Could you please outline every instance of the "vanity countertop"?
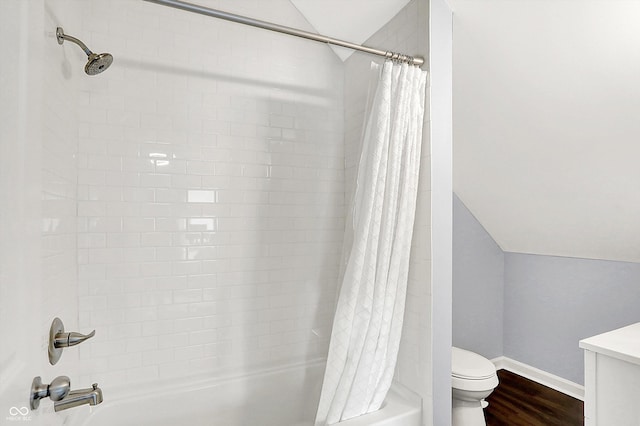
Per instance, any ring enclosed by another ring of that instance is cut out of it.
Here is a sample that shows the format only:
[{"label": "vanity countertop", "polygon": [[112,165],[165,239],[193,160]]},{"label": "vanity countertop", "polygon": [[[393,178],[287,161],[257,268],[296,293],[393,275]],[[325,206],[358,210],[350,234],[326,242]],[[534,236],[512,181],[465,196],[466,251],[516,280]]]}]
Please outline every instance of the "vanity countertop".
[{"label": "vanity countertop", "polygon": [[601,334],[581,340],[579,343],[580,348],[612,357],[631,363],[640,365],[640,323],[637,323]]}]

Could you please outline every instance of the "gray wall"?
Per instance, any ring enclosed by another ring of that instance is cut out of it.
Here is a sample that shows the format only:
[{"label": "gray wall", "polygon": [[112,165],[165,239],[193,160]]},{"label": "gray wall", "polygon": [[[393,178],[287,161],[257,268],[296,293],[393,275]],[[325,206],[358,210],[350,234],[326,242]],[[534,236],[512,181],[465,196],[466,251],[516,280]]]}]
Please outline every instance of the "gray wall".
[{"label": "gray wall", "polygon": [[504,355],[527,364],[583,385],[583,352],[578,347],[578,340],[640,321],[640,264],[632,263],[510,253],[505,253]]},{"label": "gray wall", "polygon": [[504,252],[454,193],[453,203],[453,345],[473,351],[491,359],[503,355],[503,332]]},{"label": "gray wall", "polygon": [[453,259],[453,345],[471,350],[489,358],[502,355],[583,385],[583,352],[577,345],[581,339],[640,321],[640,264],[623,262],[534,255],[503,252],[461,201],[454,194]]}]

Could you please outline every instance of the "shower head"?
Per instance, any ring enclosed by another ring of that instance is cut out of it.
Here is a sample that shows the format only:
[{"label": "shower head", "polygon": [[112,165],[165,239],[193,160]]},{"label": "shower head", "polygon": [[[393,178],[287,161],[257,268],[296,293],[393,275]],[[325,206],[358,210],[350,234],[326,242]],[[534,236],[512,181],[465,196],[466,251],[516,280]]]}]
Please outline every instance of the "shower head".
[{"label": "shower head", "polygon": [[113,57],[110,53],[105,53],[97,54],[93,53],[88,56],[88,61],[85,66],[85,70],[86,74],[91,75],[95,75],[101,73],[109,67],[113,61]]},{"label": "shower head", "polygon": [[85,73],[89,75],[96,75],[106,70],[113,63],[113,56],[108,53],[95,54],[81,41],[74,37],[64,34],[63,28],[57,27],[56,33],[58,44],[62,45],[65,40],[71,41],[79,46],[84,51],[88,58],[88,62],[85,66]]}]

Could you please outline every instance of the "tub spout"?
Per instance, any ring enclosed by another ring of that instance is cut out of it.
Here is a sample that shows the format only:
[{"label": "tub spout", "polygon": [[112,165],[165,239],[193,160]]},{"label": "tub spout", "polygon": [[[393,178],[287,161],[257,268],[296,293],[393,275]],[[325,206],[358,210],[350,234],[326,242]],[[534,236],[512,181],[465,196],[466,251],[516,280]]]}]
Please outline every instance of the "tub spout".
[{"label": "tub spout", "polygon": [[66,397],[54,403],[54,411],[56,412],[82,405],[87,404],[94,406],[103,402],[103,397],[102,392],[97,383],[94,383],[91,388],[82,389],[70,391]]}]

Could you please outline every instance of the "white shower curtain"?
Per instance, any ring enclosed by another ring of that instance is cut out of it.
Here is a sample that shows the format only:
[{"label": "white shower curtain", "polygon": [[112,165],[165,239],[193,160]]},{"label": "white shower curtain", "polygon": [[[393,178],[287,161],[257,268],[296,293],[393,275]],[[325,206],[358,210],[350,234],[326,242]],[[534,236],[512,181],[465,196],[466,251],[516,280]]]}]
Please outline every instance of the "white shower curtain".
[{"label": "white shower curtain", "polygon": [[415,212],[420,161],[426,78],[426,73],[417,67],[386,61],[383,66],[371,64],[371,73],[376,85],[366,120],[353,209],[353,242],[347,264],[335,314],[324,381],[316,418],[316,426],[332,424],[379,409],[391,385],[399,348],[405,305],[411,243]]}]

